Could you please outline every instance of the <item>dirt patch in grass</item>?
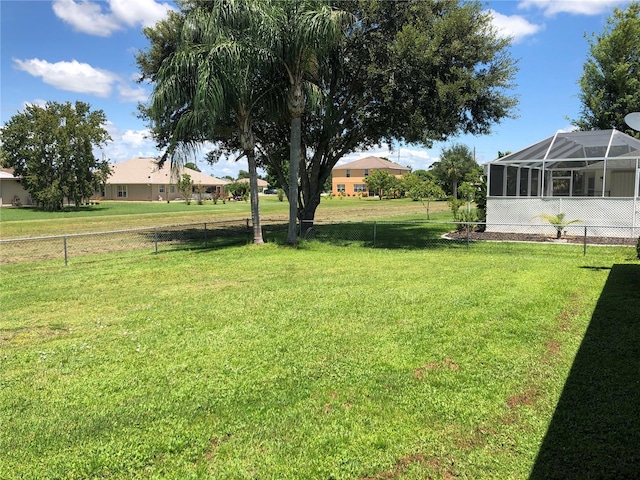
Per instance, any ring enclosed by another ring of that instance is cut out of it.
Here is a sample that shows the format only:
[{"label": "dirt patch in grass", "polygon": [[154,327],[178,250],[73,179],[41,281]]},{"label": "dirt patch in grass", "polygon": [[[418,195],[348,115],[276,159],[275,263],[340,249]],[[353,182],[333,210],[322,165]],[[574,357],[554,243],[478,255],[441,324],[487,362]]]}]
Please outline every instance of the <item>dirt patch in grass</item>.
[{"label": "dirt patch in grass", "polygon": [[459,439],[456,443],[457,447],[463,450],[471,450],[482,447],[486,444],[487,437],[491,436],[496,434],[496,431],[491,428],[483,426],[477,426],[475,430],[469,435],[465,438]]},{"label": "dirt patch in grass", "polygon": [[[436,472],[439,478],[447,480],[452,480],[459,477],[452,472],[453,461],[445,461],[419,453],[415,453],[399,459],[391,469],[378,473],[370,477],[362,477],[361,480],[392,480],[402,478],[407,471],[414,465],[423,465]],[[433,478],[429,476],[425,478]]]},{"label": "dirt patch in grass", "polygon": [[204,458],[208,463],[214,460],[218,449],[221,444],[228,440],[232,435],[228,434],[221,437],[214,437],[210,439],[208,448],[205,453]]},{"label": "dirt patch in grass", "polygon": [[448,370],[457,371],[459,368],[459,366],[449,358],[445,358],[442,362],[429,362],[422,366],[415,369],[413,373],[415,378],[422,379],[428,372],[440,370]]},{"label": "dirt patch in grass", "polygon": [[9,343],[23,343],[38,339],[43,339],[50,338],[71,332],[67,329],[53,328],[46,326],[37,326],[35,327],[29,327],[1,330],[0,331],[0,340]]},{"label": "dirt patch in grass", "polygon": [[507,404],[509,408],[514,409],[520,406],[534,406],[536,403],[540,395],[538,389],[531,387],[526,390],[520,394],[513,395],[507,399]]}]

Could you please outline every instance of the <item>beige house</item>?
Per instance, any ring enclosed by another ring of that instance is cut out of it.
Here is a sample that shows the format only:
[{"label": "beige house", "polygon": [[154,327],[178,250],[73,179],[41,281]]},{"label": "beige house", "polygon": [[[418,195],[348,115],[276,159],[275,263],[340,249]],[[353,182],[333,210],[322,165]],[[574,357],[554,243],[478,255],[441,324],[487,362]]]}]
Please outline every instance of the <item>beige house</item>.
[{"label": "beige house", "polygon": [[397,164],[381,158],[373,156],[369,156],[353,162],[334,167],[332,171],[332,193],[336,195],[343,193],[348,196],[374,196],[378,192],[369,192],[363,180],[374,171],[379,170],[385,171],[399,178],[403,175],[410,172],[409,168]]},{"label": "beige house", "polygon": [[10,168],[8,169],[0,169],[0,206],[9,206],[13,205],[17,206],[24,205],[32,205],[32,200],[29,194],[22,186],[20,177],[14,177],[14,170]]},{"label": "beige house", "polygon": [[104,190],[100,195],[106,200],[141,201],[163,201],[180,199],[182,196],[178,190],[177,183],[183,174],[188,174],[193,182],[196,188],[201,187],[207,194],[221,193],[228,181],[204,174],[191,169],[182,167],[177,175],[171,171],[169,162],[165,162],[162,168],[158,167],[154,158],[135,158],[130,160],[112,165],[112,174],[108,179]]},{"label": "beige house", "polygon": [[[266,187],[267,189],[268,183],[268,182],[264,180],[260,179],[257,180],[258,186],[258,192],[262,193]],[[237,180],[238,183],[249,183],[250,179],[248,178],[242,178]]]}]

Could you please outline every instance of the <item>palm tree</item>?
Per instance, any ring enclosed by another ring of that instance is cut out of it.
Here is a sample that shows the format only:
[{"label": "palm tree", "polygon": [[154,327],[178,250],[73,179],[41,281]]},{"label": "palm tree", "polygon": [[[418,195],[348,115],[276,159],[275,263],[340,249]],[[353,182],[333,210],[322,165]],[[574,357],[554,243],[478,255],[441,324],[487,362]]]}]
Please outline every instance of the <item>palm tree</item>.
[{"label": "palm tree", "polygon": [[337,44],[350,18],[346,12],[332,8],[325,2],[317,0],[289,0],[271,2],[272,22],[272,48],[286,74],[287,84],[287,106],[290,119],[290,135],[288,197],[290,206],[287,244],[297,244],[296,223],[298,212],[298,198],[299,192],[298,183],[300,163],[304,159],[302,149],[302,117],[309,92],[317,94],[318,90],[313,88],[313,79],[317,74],[318,57]]},{"label": "palm tree", "polygon": [[264,80],[264,71],[271,68],[269,52],[261,46],[261,39],[266,38],[260,26],[266,24],[260,20],[264,14],[259,7],[264,4],[258,0],[232,1],[228,0],[215,0],[186,11],[178,49],[162,63],[155,80],[156,84],[149,113],[151,118],[158,124],[163,122],[171,124],[169,146],[164,158],[169,157],[173,165],[205,140],[213,141],[222,136],[235,135],[243,156],[247,157],[249,170],[251,209],[254,243],[263,244],[262,230],[260,221],[255,148],[256,144],[253,128],[254,116],[270,87]]},{"label": "palm tree", "polygon": [[544,220],[553,225],[556,230],[556,238],[560,239],[565,228],[569,225],[575,223],[583,221],[579,219],[565,220],[565,213],[559,213],[556,215],[547,214],[543,213],[532,218],[540,218]]}]

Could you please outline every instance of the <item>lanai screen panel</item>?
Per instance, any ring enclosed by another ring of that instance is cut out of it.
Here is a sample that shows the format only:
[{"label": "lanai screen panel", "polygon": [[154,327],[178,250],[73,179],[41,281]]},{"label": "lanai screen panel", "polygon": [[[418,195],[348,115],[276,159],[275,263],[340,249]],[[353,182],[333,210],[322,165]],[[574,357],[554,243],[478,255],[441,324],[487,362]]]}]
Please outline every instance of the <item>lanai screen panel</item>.
[{"label": "lanai screen panel", "polygon": [[559,133],[519,151],[489,163],[489,196],[627,196],[628,185],[635,181],[640,150],[640,140],[615,130],[573,132]]}]

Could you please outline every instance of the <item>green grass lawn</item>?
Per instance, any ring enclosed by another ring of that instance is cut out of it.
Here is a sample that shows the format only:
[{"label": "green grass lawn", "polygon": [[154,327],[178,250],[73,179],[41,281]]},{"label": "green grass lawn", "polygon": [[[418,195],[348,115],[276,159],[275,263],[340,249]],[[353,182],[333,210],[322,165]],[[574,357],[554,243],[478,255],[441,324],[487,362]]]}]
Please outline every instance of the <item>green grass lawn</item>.
[{"label": "green grass lawn", "polygon": [[[57,261],[2,265],[0,338],[0,479],[82,478],[282,478],[319,479],[528,478],[544,443],[547,457],[554,454],[546,434],[574,363],[615,265],[626,264],[635,269],[619,282],[632,292],[606,320],[638,319],[637,261],[631,248],[597,248],[588,256],[559,254],[558,245],[481,245],[471,250],[368,248],[305,241],[296,249],[270,244],[142,255],[138,253],[110,255],[107,263],[82,263],[66,268]],[[621,445],[617,453],[637,468],[635,450]],[[631,325],[624,337],[638,348],[638,328]],[[638,373],[637,356],[625,352],[628,368]],[[637,382],[621,401],[637,402]],[[556,478],[581,478],[560,470]],[[605,381],[599,388],[615,389]]]},{"label": "green grass lawn", "polygon": [[[230,202],[213,204],[210,200],[199,206],[195,201],[188,205],[183,202],[114,202],[106,201],[97,205],[66,209],[60,212],[47,212],[33,208],[10,208],[5,207],[0,209],[0,237],[6,239],[107,231],[124,229],[204,222],[211,222],[251,218],[249,202]],[[316,220],[353,221],[376,219],[395,218],[400,220],[426,218],[426,207],[420,202],[414,202],[409,199],[379,200],[372,198],[323,198],[316,215]],[[288,215],[288,203],[279,201],[275,195],[260,196],[260,206],[261,216],[265,222],[274,221],[286,222]],[[446,202],[432,202],[429,210],[449,222],[452,218]]]}]

